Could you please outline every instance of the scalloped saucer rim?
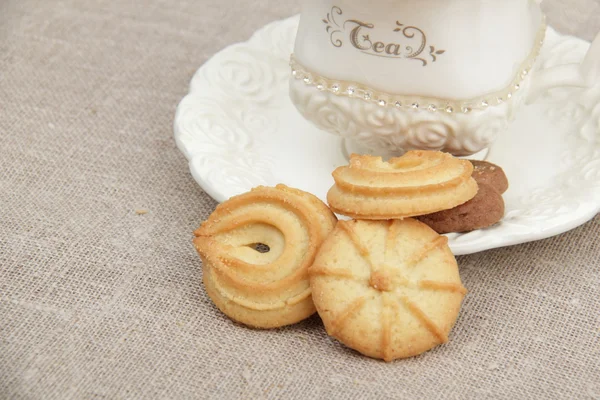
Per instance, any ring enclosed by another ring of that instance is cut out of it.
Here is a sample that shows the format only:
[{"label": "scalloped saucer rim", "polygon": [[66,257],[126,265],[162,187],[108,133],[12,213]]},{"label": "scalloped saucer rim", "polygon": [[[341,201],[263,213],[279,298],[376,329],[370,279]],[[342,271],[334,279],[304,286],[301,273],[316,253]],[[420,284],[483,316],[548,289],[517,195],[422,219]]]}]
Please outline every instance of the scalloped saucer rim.
[{"label": "scalloped saucer rim", "polygon": [[[234,44],[217,53],[196,72],[190,85],[190,92],[178,105],[174,123],[176,143],[188,160],[192,176],[211,197],[220,202],[255,186],[282,183],[312,192],[322,199],[333,182],[330,174],[334,168],[346,162],[345,149],[341,138],[320,131],[302,118],[291,103],[288,95],[289,61],[299,17],[295,16],[269,24],[259,30],[246,42]],[[549,92],[532,105],[525,107],[517,116],[508,133],[495,141],[484,158],[502,166],[508,175],[511,186],[505,194],[506,214],[501,222],[489,228],[462,234],[449,234],[450,246],[456,255],[465,254],[547,238],[570,230],[593,218],[600,210],[600,84],[590,89],[559,89]],[[538,62],[545,68],[559,63],[580,61],[589,46],[584,40],[559,34],[549,27],[546,41]],[[532,152],[527,143],[539,143],[542,138],[545,147]],[[517,138],[522,142],[522,146],[513,146]]]}]

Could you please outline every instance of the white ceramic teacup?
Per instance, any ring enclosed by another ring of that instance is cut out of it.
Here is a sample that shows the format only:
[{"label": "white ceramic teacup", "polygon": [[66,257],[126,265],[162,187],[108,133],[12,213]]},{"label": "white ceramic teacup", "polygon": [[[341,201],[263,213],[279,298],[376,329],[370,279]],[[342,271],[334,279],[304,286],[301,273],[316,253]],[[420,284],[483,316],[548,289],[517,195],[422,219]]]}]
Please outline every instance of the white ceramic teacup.
[{"label": "white ceramic teacup", "polygon": [[292,101],[304,117],[320,128],[356,142],[378,153],[392,155],[413,149],[431,149],[447,151],[457,155],[469,155],[488,147],[499,134],[506,130],[518,107],[551,87],[562,86],[592,86],[600,76],[600,34],[592,46],[583,64],[562,66],[540,71],[534,66],[544,40],[546,24],[537,0],[348,0],[304,0],[294,52],[291,58],[290,94]]}]

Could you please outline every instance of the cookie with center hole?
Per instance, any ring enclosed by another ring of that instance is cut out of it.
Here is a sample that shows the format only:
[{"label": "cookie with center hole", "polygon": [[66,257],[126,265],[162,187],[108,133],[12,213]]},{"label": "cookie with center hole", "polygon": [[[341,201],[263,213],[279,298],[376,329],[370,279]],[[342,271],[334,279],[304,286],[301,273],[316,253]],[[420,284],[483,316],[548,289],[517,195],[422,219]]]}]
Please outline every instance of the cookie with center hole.
[{"label": "cookie with center hole", "polygon": [[252,327],[261,328],[274,328],[296,323],[312,315],[315,311],[311,296],[307,270],[312,263],[321,244],[334,227],[337,219],[327,206],[314,195],[282,185],[275,187],[258,187],[249,192],[234,197],[219,205],[195,233],[194,244],[203,262],[203,281],[207,293],[216,306],[231,319]]}]

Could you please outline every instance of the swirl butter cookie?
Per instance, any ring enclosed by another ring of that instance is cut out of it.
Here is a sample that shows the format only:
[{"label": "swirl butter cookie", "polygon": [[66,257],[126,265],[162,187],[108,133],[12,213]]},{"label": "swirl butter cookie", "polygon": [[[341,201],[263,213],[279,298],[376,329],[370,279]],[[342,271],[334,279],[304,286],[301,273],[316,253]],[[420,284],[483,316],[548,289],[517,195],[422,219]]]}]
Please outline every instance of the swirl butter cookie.
[{"label": "swirl butter cookie", "polygon": [[[260,187],[242,195],[236,196],[219,205],[195,233],[194,245],[203,261],[203,281],[208,295],[219,309],[235,321],[257,328],[274,328],[298,322],[315,313],[307,271],[322,242],[335,226],[336,218],[326,205],[311,194],[279,184],[276,188]],[[260,251],[259,243],[268,252]]]},{"label": "swirl butter cookie", "polygon": [[452,208],[473,198],[477,191],[477,184],[471,177],[473,167],[470,162],[456,158],[446,153],[431,151],[409,151],[403,156],[384,162],[381,157],[352,155],[348,166],[339,167],[332,173],[336,184],[328,191],[327,200],[332,210],[337,213],[360,219],[395,219],[426,214]]},{"label": "swirl butter cookie", "polygon": [[466,291],[461,282],[456,261],[447,244],[448,238],[439,235],[425,225],[411,218],[402,220],[382,221],[340,221],[322,246],[309,273],[314,303],[328,333],[349,347],[371,357],[388,361],[417,355],[448,341],[448,336],[458,316]]}]

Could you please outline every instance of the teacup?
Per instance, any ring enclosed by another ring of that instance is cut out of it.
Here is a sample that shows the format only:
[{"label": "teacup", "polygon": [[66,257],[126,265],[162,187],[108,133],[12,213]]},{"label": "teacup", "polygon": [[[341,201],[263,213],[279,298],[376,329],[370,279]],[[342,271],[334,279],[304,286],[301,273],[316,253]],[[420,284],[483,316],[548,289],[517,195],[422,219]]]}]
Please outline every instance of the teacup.
[{"label": "teacup", "polygon": [[518,108],[550,88],[560,86],[592,86],[600,75],[600,33],[582,64],[565,65],[541,71],[536,68],[536,60],[544,42],[546,22],[537,0],[370,0],[304,0],[294,52],[291,59],[290,97],[301,114],[321,129],[339,135],[381,154],[396,155],[412,149],[442,150],[457,155],[470,155],[488,147],[508,126]]}]

